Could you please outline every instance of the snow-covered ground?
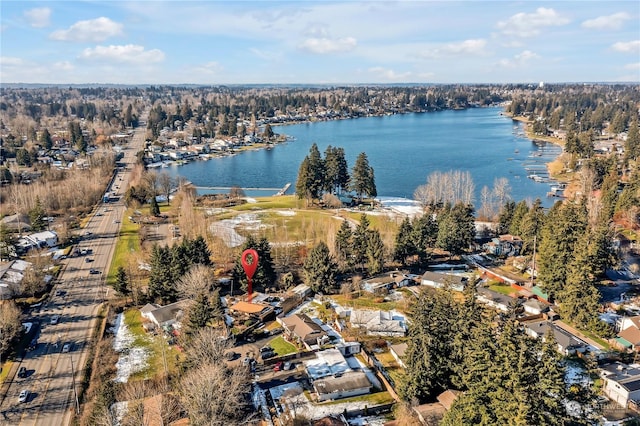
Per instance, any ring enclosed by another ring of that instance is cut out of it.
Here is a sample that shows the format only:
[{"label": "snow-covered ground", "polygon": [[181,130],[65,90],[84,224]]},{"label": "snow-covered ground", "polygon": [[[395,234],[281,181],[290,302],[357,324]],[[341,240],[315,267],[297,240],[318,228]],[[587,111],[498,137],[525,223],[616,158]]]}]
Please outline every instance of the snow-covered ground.
[{"label": "snow-covered ground", "polygon": [[131,375],[142,370],[147,367],[147,362],[149,355],[145,348],[136,347],[133,345],[135,337],[128,329],[127,325],[123,321],[123,314],[119,314],[116,318],[116,322],[111,331],[114,333],[115,337],[113,345],[115,351],[120,354],[119,358],[116,364],[116,376],[114,380],[117,382],[126,383]]},{"label": "snow-covered ground", "polygon": [[267,228],[267,225],[263,224],[256,213],[243,213],[232,218],[212,223],[210,227],[212,234],[223,239],[223,240],[228,247],[235,247],[239,246],[244,242],[245,238],[240,235],[235,228],[242,227],[243,229],[255,231]]},{"label": "snow-covered ground", "polygon": [[395,197],[380,197],[376,200],[381,203],[382,207],[386,208],[396,213],[398,213],[412,217],[422,214],[423,209],[417,201],[405,198]]}]

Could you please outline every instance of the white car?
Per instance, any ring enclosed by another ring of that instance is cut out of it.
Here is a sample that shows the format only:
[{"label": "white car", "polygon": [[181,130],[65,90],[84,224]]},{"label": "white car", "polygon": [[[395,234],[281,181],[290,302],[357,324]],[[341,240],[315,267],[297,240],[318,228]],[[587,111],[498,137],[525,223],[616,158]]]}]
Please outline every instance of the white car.
[{"label": "white car", "polygon": [[18,400],[19,400],[20,403],[28,402],[27,401],[29,397],[30,393],[28,390],[25,389],[20,392]]},{"label": "white car", "polygon": [[59,315],[53,315],[50,320],[50,324],[53,325],[58,324],[60,317]]},{"label": "white car", "polygon": [[65,343],[67,344],[64,344],[62,349],[62,353],[67,353],[69,352],[71,348],[71,344],[69,343]]}]

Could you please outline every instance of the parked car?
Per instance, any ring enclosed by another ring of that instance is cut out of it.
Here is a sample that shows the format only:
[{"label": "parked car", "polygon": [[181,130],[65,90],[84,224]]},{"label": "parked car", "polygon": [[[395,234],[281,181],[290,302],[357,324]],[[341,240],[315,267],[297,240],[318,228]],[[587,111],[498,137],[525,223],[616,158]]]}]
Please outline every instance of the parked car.
[{"label": "parked car", "polygon": [[288,362],[285,362],[283,366],[283,370],[287,371],[293,368],[293,364],[292,363],[287,361]]},{"label": "parked car", "polygon": [[93,262],[93,258],[87,257],[85,257],[85,262],[88,263]]},{"label": "parked car", "polygon": [[281,361],[275,364],[273,368],[273,371],[281,371],[283,366],[283,362]]},{"label": "parked car", "polygon": [[273,350],[273,348],[267,345],[260,348],[260,352],[262,353],[267,352],[272,352]]},{"label": "parked car", "polygon": [[267,351],[269,352],[265,352],[261,353],[262,360],[272,358],[276,356],[277,354],[273,351]]},{"label": "parked car", "polygon": [[270,331],[270,335],[275,335],[279,334],[283,332],[283,328],[279,327],[278,328],[274,328],[274,329]]},{"label": "parked car", "polygon": [[59,315],[53,315],[50,320],[50,324],[53,325],[58,324],[60,317]]},{"label": "parked car", "polygon": [[28,390],[25,389],[20,392],[18,400],[19,400],[20,403],[28,402],[27,401],[29,397],[30,393]]},{"label": "parked car", "polygon": [[89,272],[91,274],[100,274],[101,272],[99,270],[92,268],[91,268]]},{"label": "parked car", "polygon": [[71,343],[66,343],[63,345],[62,352],[62,353],[66,353],[70,352],[71,348]]},{"label": "parked car", "polygon": [[19,376],[17,377],[23,378],[27,376],[27,371],[26,367],[22,366],[21,366],[18,371],[17,375]]}]

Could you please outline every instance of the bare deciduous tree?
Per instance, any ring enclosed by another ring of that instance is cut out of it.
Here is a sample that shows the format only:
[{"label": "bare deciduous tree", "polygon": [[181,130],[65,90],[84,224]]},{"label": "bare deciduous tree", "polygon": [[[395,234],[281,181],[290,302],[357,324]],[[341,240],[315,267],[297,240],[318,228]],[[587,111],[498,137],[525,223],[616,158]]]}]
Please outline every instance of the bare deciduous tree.
[{"label": "bare deciduous tree", "polygon": [[427,178],[427,183],[416,188],[413,198],[425,207],[432,204],[449,203],[453,205],[459,202],[466,204],[472,204],[474,197],[475,185],[469,171],[452,170],[447,172],[441,172],[437,171],[430,174]]},{"label": "bare deciduous tree", "polygon": [[191,362],[195,366],[202,366],[208,364],[224,364],[224,353],[232,347],[232,342],[226,338],[225,330],[205,327],[193,335],[192,339],[187,347],[186,351]]},{"label": "bare deciduous tree", "polygon": [[0,355],[6,351],[14,338],[18,336],[22,327],[21,324],[21,311],[11,299],[7,301],[0,301]]},{"label": "bare deciduous tree", "polygon": [[247,408],[245,395],[251,390],[246,369],[241,367],[229,368],[222,362],[214,364],[205,364],[193,369],[183,376],[179,386],[181,401],[186,410],[193,425],[223,426],[247,422],[249,416]]},{"label": "bare deciduous tree", "polygon": [[187,273],[183,276],[180,279],[177,283],[177,292],[185,298],[194,299],[201,294],[208,294],[213,286],[214,282],[213,269],[203,265],[198,264],[191,267]]},{"label": "bare deciduous tree", "polygon": [[169,203],[169,197],[174,186],[173,181],[171,177],[167,172],[163,171],[158,176],[157,182],[159,188],[162,195],[166,197],[167,203]]}]

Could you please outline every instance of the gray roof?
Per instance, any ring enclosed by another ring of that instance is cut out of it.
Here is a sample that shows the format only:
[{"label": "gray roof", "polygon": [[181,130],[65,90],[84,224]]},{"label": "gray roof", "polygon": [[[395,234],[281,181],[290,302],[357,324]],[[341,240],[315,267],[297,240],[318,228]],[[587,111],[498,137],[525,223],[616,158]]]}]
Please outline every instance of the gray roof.
[{"label": "gray roof", "polygon": [[158,324],[161,325],[169,321],[178,320],[180,315],[192,304],[192,300],[183,300],[164,306],[158,308],[150,312],[150,313]]},{"label": "gray roof", "polygon": [[540,337],[544,337],[550,329],[553,333],[556,341],[559,346],[565,349],[583,346],[583,343],[569,333],[546,320],[538,321],[527,323],[524,326],[535,332]]},{"label": "gray roof", "polygon": [[314,387],[319,394],[329,394],[341,391],[349,391],[358,389],[367,388],[372,386],[365,373],[363,372],[352,372],[344,374],[342,377],[333,377],[325,379],[319,379],[314,382]]},{"label": "gray roof", "polygon": [[458,285],[462,285],[468,281],[467,277],[456,275],[439,273],[430,271],[426,271],[422,276],[422,280],[434,281],[432,282],[443,284],[448,284],[452,286]]}]

